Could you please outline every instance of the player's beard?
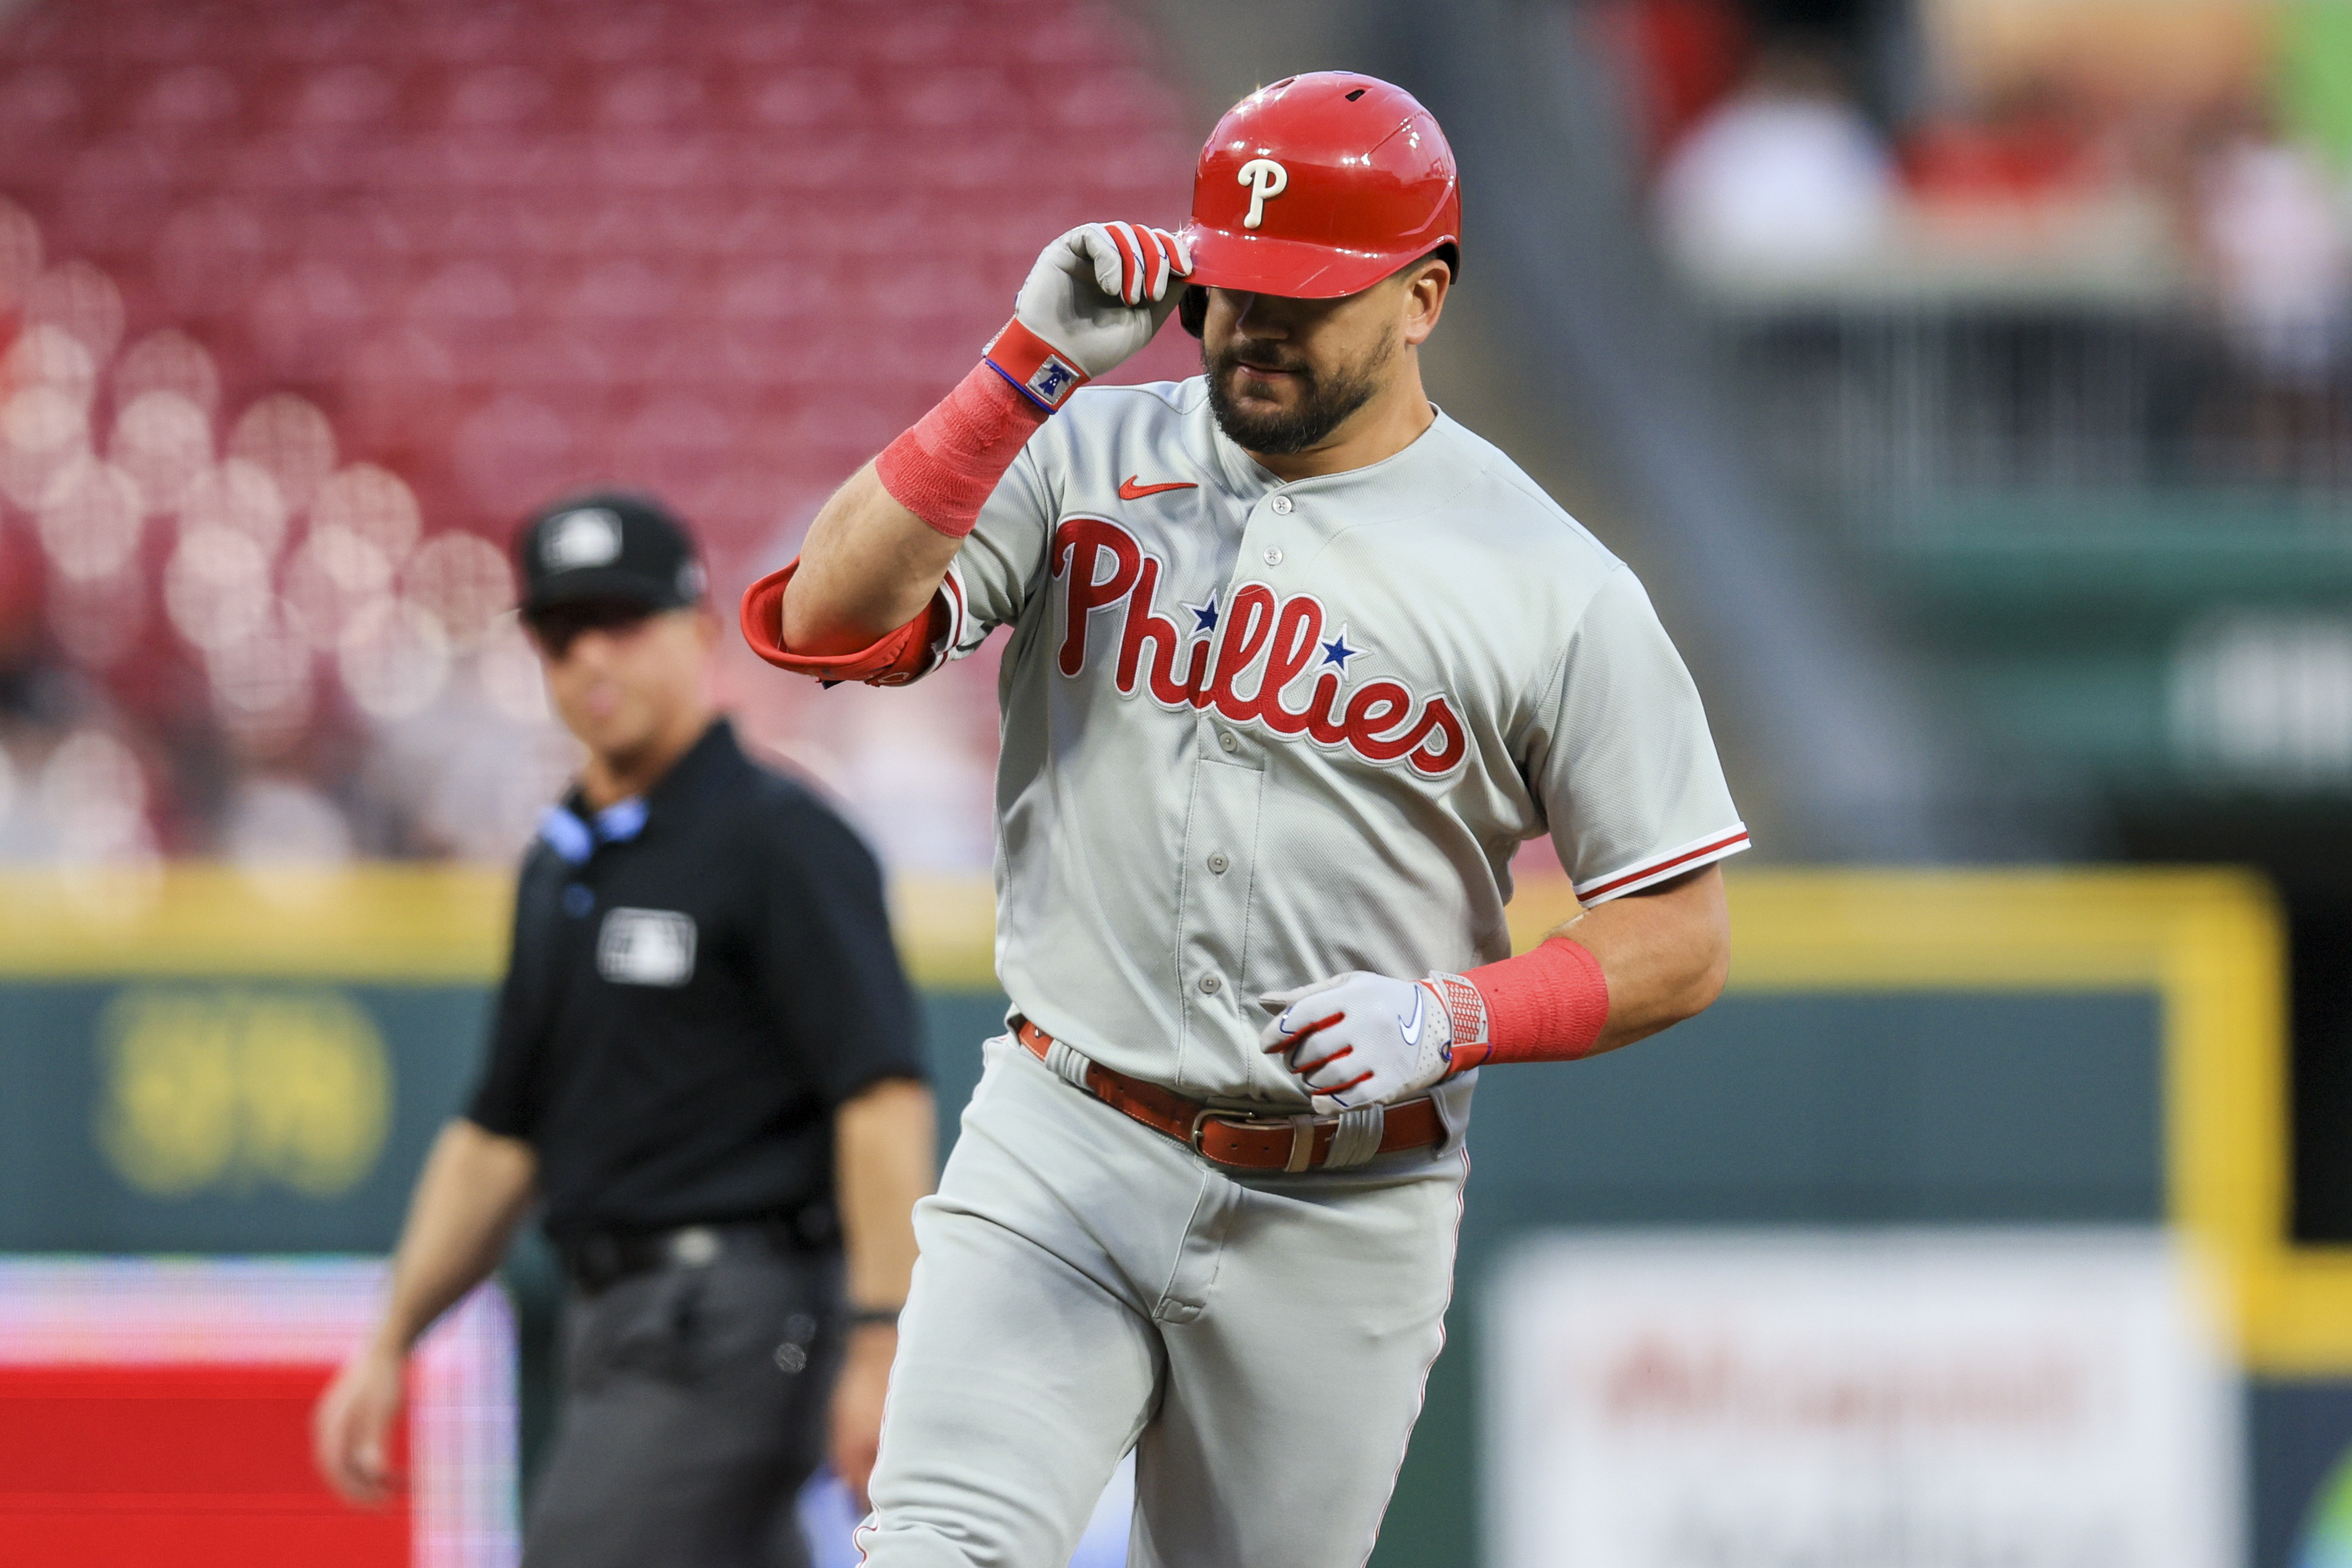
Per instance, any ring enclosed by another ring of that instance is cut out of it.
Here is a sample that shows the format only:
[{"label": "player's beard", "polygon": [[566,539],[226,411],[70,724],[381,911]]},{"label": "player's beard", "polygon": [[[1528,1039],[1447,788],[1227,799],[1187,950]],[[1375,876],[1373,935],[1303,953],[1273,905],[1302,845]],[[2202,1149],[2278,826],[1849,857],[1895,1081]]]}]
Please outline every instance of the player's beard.
[{"label": "player's beard", "polygon": [[[1273,455],[1292,455],[1318,446],[1381,389],[1382,371],[1398,352],[1400,337],[1392,329],[1356,365],[1321,374],[1278,344],[1253,343],[1237,349],[1202,347],[1212,415],[1227,437],[1246,451]],[[1241,406],[1229,391],[1243,363],[1292,373],[1299,393],[1295,403],[1286,409],[1265,413]]]}]

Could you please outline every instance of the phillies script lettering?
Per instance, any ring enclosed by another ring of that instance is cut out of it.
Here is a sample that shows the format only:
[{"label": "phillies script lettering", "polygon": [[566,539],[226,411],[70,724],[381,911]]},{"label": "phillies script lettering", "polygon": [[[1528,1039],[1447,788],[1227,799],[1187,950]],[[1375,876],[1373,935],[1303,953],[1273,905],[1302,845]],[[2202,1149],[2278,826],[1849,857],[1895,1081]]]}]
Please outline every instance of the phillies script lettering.
[{"label": "phillies script lettering", "polygon": [[1076,516],[1061,522],[1055,536],[1051,572],[1066,584],[1066,633],[1056,659],[1061,674],[1076,679],[1087,668],[1094,613],[1123,606],[1114,679],[1122,697],[1142,690],[1170,710],[1212,710],[1235,724],[1255,724],[1281,737],[1307,736],[1319,745],[1347,748],[1369,762],[1384,764],[1402,759],[1417,774],[1438,778],[1462,765],[1468,750],[1465,726],[1443,693],[1422,700],[1402,682],[1384,678],[1363,681],[1342,700],[1345,672],[1325,668],[1294,708],[1284,698],[1318,660],[1327,617],[1318,600],[1304,593],[1280,599],[1264,584],[1245,584],[1234,592],[1214,632],[1189,640],[1154,606],[1163,564],[1122,527],[1105,520]]}]

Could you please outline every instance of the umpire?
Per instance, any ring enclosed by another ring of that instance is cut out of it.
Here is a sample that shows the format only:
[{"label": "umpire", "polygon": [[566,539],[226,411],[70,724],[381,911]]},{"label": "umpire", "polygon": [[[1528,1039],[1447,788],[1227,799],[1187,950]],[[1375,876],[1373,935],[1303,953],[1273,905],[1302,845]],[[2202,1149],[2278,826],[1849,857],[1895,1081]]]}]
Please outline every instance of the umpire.
[{"label": "umpire", "polygon": [[797,1568],[808,1559],[792,1514],[794,1493],[825,1455],[859,1499],[874,1460],[899,1308],[916,1252],[909,1211],[934,1177],[932,1114],[911,994],[895,958],[876,861],[841,818],[801,785],[751,763],[706,696],[707,660],[719,626],[701,602],[702,571],[683,529],[656,503],[601,493],[549,508],[520,537],[524,612],[555,707],[587,754],[574,789],[547,814],[520,872],[510,964],[499,1000],[489,1060],[467,1110],[441,1131],[415,1187],[378,1330],[322,1396],[313,1424],[319,1466],[351,1500],[379,1501],[389,1490],[388,1439],[410,1348],[439,1314],[489,1274],[534,1204],[567,1267],[562,1415],[526,1518],[525,1568]]}]

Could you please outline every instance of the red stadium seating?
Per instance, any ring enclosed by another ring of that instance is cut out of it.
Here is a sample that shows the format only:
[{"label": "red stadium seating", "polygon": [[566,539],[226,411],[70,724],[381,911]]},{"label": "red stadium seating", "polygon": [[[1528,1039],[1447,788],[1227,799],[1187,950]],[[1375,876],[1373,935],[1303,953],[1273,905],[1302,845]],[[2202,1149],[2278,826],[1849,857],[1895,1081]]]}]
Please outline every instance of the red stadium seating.
[{"label": "red stadium seating", "polygon": [[[207,416],[216,457],[249,408],[290,395],[323,414],[340,464],[377,463],[414,490],[428,537],[457,529],[504,542],[526,509],[569,487],[609,481],[664,491],[699,523],[723,568],[748,563],[969,367],[1041,245],[1074,222],[1116,215],[1169,223],[1185,207],[1193,132],[1129,20],[1099,0],[34,0],[0,28],[0,354],[20,331],[52,323],[86,348],[97,373],[85,399],[88,453],[110,458],[119,415],[139,393],[170,392]],[[142,582],[85,576],[0,595],[12,632],[91,604],[147,605],[136,635],[79,640],[120,700],[162,725],[204,668],[159,597],[179,530],[176,494],[152,493],[136,562]],[[39,560],[38,497],[0,498],[0,562]],[[1172,331],[1124,374],[1129,380],[1188,374],[1192,347]],[[289,493],[279,578],[305,537],[307,495]],[[180,458],[143,455],[138,471],[173,491],[187,480]],[[38,233],[39,268],[26,263],[22,217]],[[24,387],[0,370],[0,411]]]}]

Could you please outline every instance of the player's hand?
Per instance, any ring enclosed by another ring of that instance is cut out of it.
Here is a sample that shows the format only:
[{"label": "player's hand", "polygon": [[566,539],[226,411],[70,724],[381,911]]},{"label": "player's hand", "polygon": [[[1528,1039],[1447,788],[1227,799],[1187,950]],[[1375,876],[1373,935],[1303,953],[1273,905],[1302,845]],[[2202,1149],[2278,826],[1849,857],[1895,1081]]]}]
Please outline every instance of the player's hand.
[{"label": "player's hand", "polygon": [[1123,222],[1088,224],[1064,234],[1045,249],[1018,293],[1013,318],[1067,358],[1089,377],[1103,375],[1145,346],[1174,308],[1183,289],[1178,284],[1191,270],[1189,248],[1171,231]]},{"label": "player's hand", "polygon": [[861,1511],[871,1508],[866,1489],[877,1458],[884,1403],[897,1342],[897,1330],[886,1325],[871,1324],[853,1327],[847,1352],[835,1387],[830,1418],[829,1454],[832,1466]]},{"label": "player's hand", "polygon": [[1446,1011],[1431,985],[1356,970],[1295,990],[1266,994],[1259,1001],[1276,1014],[1260,1037],[1266,1053],[1278,1056],[1311,1095],[1313,1110],[1320,1114],[1409,1097],[1448,1076],[1451,1026]]},{"label": "player's hand", "polygon": [[313,1409],[314,1461],[324,1479],[346,1501],[367,1506],[380,1505],[393,1491],[389,1436],[404,1400],[404,1360],[396,1353],[373,1345],[347,1362]]}]

